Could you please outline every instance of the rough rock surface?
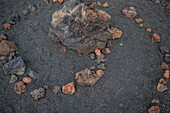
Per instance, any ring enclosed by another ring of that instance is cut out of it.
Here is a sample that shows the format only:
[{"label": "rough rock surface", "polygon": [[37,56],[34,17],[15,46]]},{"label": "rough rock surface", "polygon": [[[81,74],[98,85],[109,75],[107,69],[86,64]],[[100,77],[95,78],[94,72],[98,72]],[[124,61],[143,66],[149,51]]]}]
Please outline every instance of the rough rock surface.
[{"label": "rough rock surface", "polygon": [[9,83],[15,83],[17,81],[18,77],[16,75],[12,74],[10,79]]},{"label": "rough rock surface", "polygon": [[26,86],[21,80],[20,82],[16,82],[14,86],[14,89],[17,94],[20,94],[26,91]]},{"label": "rough rock surface", "polygon": [[61,89],[60,86],[54,86],[54,87],[53,91],[55,95],[59,93],[60,91],[61,93]]},{"label": "rough rock surface", "polygon": [[40,89],[36,89],[30,92],[31,96],[35,99],[33,100],[37,100],[43,97],[44,97],[45,93],[45,89],[43,88],[38,88]]},{"label": "rough rock surface", "polygon": [[25,72],[25,67],[26,69],[24,61],[20,58],[22,57],[15,57],[14,59],[4,64],[3,69],[5,74],[10,74],[23,75]]},{"label": "rough rock surface", "polygon": [[62,92],[66,94],[72,94],[76,91],[75,90],[74,82],[71,82],[69,83],[64,86],[62,86]]},{"label": "rough rock surface", "polygon": [[76,72],[76,77],[75,78],[78,84],[81,85],[88,85],[92,86],[99,80],[101,76],[97,75],[98,74],[94,74],[90,71],[92,70],[89,70],[87,67],[86,69],[81,71],[77,73]]},{"label": "rough rock surface", "polygon": [[71,49],[76,50],[80,53],[87,54],[94,51],[96,48],[100,49],[104,49],[108,40],[112,38],[108,31],[109,29],[107,24],[108,22],[111,18],[111,16],[104,11],[96,9],[97,8],[90,8],[91,4],[92,6],[93,4],[80,3],[74,0],[70,0],[72,1],[65,2],[63,8],[60,10],[53,13],[52,18],[52,26],[49,33],[50,38],[55,41],[60,42],[64,45]]}]

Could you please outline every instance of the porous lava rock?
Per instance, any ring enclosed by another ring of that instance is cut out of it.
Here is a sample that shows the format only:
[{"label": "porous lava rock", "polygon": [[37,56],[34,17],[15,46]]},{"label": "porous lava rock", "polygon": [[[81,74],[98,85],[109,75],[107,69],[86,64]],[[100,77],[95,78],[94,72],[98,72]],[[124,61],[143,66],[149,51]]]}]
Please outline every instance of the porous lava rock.
[{"label": "porous lava rock", "polygon": [[[70,49],[76,50],[79,53],[87,54],[93,52],[96,48],[100,49],[104,49],[106,45],[107,41],[113,39],[109,32],[108,22],[111,18],[111,16],[107,13],[94,7],[93,8],[90,6],[94,6],[92,2],[86,2],[82,3],[75,0],[71,0],[69,1],[64,3],[64,4],[63,8],[53,13],[52,17],[52,21],[51,23],[52,25],[49,32],[49,37],[53,40],[57,42],[60,42],[65,46]],[[114,36],[118,36],[116,35],[114,34]]]}]

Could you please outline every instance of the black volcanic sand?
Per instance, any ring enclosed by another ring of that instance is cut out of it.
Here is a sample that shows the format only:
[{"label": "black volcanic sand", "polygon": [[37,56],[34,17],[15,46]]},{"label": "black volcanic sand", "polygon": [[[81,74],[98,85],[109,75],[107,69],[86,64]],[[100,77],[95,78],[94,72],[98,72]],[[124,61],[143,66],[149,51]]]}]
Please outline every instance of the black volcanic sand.
[{"label": "black volcanic sand", "polygon": [[[76,51],[68,50],[64,53],[60,51],[62,45],[54,42],[48,37],[48,32],[50,27],[51,17],[53,12],[62,7],[62,5],[45,4],[42,0],[0,0],[0,34],[3,33],[7,35],[9,40],[13,42],[18,46],[20,55],[26,63],[27,69],[32,69],[38,74],[38,78],[27,85],[27,91],[20,95],[16,94],[13,89],[14,85],[9,83],[10,75],[4,75],[1,67],[0,70],[0,112],[5,113],[91,113],[106,113],[104,112],[113,113],[146,113],[147,111],[152,105],[150,101],[153,99],[159,99],[160,103],[159,105],[162,113],[166,113],[170,112],[170,90],[167,91],[162,93],[156,91],[156,86],[158,81],[162,76],[163,71],[160,66],[160,64],[163,60],[163,55],[160,54],[159,47],[166,45],[170,48],[170,30],[169,32],[170,21],[168,20],[170,12],[160,4],[156,4],[155,1],[147,0],[106,0],[110,7],[114,5],[115,9],[111,10],[108,8],[104,8],[101,6],[96,6],[100,9],[104,10],[110,14],[112,18],[110,23],[115,27],[123,31],[123,36],[119,39],[112,41],[111,54],[106,55],[106,63],[105,75],[98,81],[94,87],[76,85],[76,92],[72,95],[66,95],[62,93],[54,96],[53,89],[54,85],[64,85],[72,81],[74,81],[75,73],[96,64],[96,63],[87,56],[79,54]],[[137,16],[142,18],[144,21],[144,27],[139,29],[139,24],[136,24],[135,20],[125,17],[121,12],[122,9],[130,6],[134,6],[138,12]],[[28,92],[45,85],[49,85],[49,89],[46,92],[46,96],[38,101],[34,101]],[[20,21],[9,30],[3,29],[3,24],[11,15],[16,13],[21,16]],[[22,14],[22,10],[28,9],[29,4],[36,4],[39,3],[40,5],[36,11],[28,15],[24,16]],[[154,32],[160,35],[161,39],[161,43],[151,42],[151,37]],[[148,26],[152,29],[153,33],[149,33],[145,31]],[[167,87],[170,89],[170,80],[167,80]],[[121,47],[120,43],[124,44]]]}]

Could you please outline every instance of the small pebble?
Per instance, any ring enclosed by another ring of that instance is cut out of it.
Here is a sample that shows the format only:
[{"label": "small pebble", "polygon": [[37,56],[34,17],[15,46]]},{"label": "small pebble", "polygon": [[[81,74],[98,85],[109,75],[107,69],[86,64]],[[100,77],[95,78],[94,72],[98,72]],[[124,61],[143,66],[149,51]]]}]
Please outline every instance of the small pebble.
[{"label": "small pebble", "polygon": [[12,74],[10,79],[9,83],[15,83],[17,81],[18,77],[16,75]]},{"label": "small pebble", "polygon": [[90,59],[94,60],[95,58],[95,54],[93,53],[90,54]]},{"label": "small pebble", "polygon": [[151,28],[147,28],[146,30],[147,32],[151,32],[152,31]]},{"label": "small pebble", "polygon": [[152,41],[154,42],[158,42],[159,44],[160,40],[160,36],[158,34],[154,33],[152,36]]},{"label": "small pebble", "polygon": [[169,69],[168,64],[167,64],[164,62],[162,62],[161,67],[163,69]]},{"label": "small pebble", "polygon": [[111,41],[108,41],[106,45],[107,48],[110,48],[112,44],[111,45]]},{"label": "small pebble", "polygon": [[103,7],[107,8],[109,6],[107,2],[106,1],[103,5]]},{"label": "small pebble", "polygon": [[164,59],[166,63],[170,63],[170,54],[165,54],[165,58]]},{"label": "small pebble", "polygon": [[162,46],[160,47],[160,51],[162,54],[166,54],[170,52],[170,48],[169,50],[166,46]]},{"label": "small pebble", "polygon": [[1,34],[0,37],[0,41],[5,40],[7,40],[7,36],[3,34]]},{"label": "small pebble", "polygon": [[24,77],[23,80],[23,82],[28,84],[29,83],[33,80],[29,77]]},{"label": "small pebble", "polygon": [[163,77],[166,77],[164,78],[169,79],[170,76],[169,75],[170,71],[169,70],[165,70],[165,73],[164,71]]},{"label": "small pebble", "polygon": [[101,4],[98,0],[97,3],[97,5],[101,6]]},{"label": "small pebble", "polygon": [[94,70],[95,68],[95,66],[91,66],[90,69],[90,70]]},{"label": "small pebble", "polygon": [[60,86],[54,86],[54,87],[53,91],[56,96],[60,91],[61,93],[61,89]]},{"label": "small pebble", "polygon": [[98,57],[99,56],[101,55],[101,51],[99,49],[95,49],[95,53]]},{"label": "small pebble", "polygon": [[139,26],[141,29],[144,25],[143,24],[139,24]]},{"label": "small pebble", "polygon": [[26,15],[30,13],[29,12],[28,10],[23,10],[22,13],[22,15]]},{"label": "small pebble", "polygon": [[96,73],[99,77],[100,76],[104,75],[104,71],[100,70],[97,70]]},{"label": "small pebble", "polygon": [[140,18],[139,19],[135,19],[136,23],[138,23],[138,24],[144,21]]},{"label": "small pebble", "polygon": [[153,103],[159,104],[160,101],[156,99],[154,99],[150,102]]},{"label": "small pebble", "polygon": [[106,64],[102,63],[100,64],[99,64],[97,68],[100,69],[105,70],[105,65]]},{"label": "small pebble", "polygon": [[4,28],[8,30],[12,28],[12,25],[8,23],[5,23],[4,26]]}]

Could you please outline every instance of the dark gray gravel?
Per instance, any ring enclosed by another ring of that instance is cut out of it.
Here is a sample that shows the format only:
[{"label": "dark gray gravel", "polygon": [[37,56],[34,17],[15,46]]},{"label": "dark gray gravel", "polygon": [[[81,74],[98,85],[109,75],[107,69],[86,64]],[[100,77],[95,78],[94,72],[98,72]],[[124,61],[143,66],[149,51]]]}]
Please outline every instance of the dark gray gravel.
[{"label": "dark gray gravel", "polygon": [[[7,35],[10,41],[15,42],[19,49],[20,56],[22,57],[26,64],[27,68],[30,68],[37,73],[39,78],[33,79],[31,83],[27,85],[27,92],[20,95],[16,94],[13,89],[13,84],[9,84],[10,75],[4,75],[0,67],[0,112],[5,113],[71,113],[101,113],[105,112],[110,113],[146,113],[147,109],[151,107],[151,100],[156,99],[160,100],[160,105],[161,113],[166,113],[170,112],[170,90],[169,90],[163,93],[157,92],[156,87],[158,80],[160,79],[163,72],[160,65],[163,60],[163,55],[160,54],[159,47],[165,45],[170,49],[170,41],[169,32],[170,21],[168,20],[170,12],[160,4],[156,4],[155,1],[149,0],[109,0],[101,1],[101,3],[107,1],[109,5],[116,7],[112,10],[100,6],[99,8],[108,12],[112,16],[111,23],[114,26],[123,31],[123,35],[120,39],[112,41],[111,52],[112,53],[105,56],[106,59],[105,64],[106,66],[105,73],[94,87],[82,86],[76,86],[76,92],[72,95],[67,95],[60,93],[58,95],[54,95],[53,90],[53,86],[57,85],[61,86],[74,80],[76,72],[80,71],[95,64],[95,61],[90,60],[89,56],[81,55],[74,51],[68,50],[64,53],[60,51],[61,44],[53,42],[48,36],[48,32],[50,27],[51,15],[57,9],[62,7],[62,5],[58,6],[50,4],[46,4],[41,0],[31,0],[27,1],[21,0],[0,0],[0,34],[3,33]],[[138,16],[144,20],[144,28],[139,28],[134,19],[126,18],[121,12],[122,9],[129,6],[134,6],[138,12]],[[29,93],[29,92],[42,86],[48,85],[50,89],[46,90],[45,98],[43,98],[38,101],[33,101]],[[3,30],[3,24],[14,12],[21,16],[19,22],[18,20],[11,30]],[[151,28],[153,32],[159,34],[161,38],[161,44],[151,42],[152,33],[145,32],[147,27]],[[28,9],[29,4],[36,4],[40,3],[35,12],[30,11],[30,14],[23,16],[21,11]],[[167,79],[167,87],[170,89],[170,81]],[[123,45],[119,46],[121,42]]]}]

